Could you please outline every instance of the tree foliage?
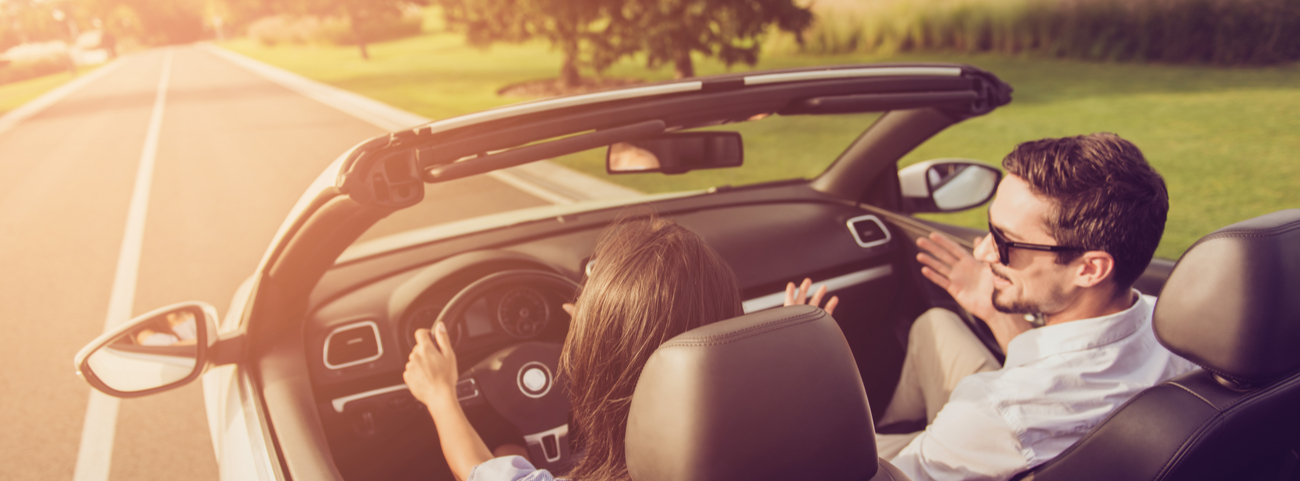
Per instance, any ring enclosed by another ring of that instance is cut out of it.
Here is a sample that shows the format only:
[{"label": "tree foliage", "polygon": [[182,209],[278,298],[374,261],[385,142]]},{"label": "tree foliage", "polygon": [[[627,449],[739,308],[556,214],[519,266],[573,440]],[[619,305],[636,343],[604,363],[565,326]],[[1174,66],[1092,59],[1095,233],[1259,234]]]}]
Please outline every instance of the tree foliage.
[{"label": "tree foliage", "polygon": [[0,53],[20,43],[64,39],[67,35],[66,27],[52,18],[51,13],[52,6],[30,0],[0,0]]},{"label": "tree foliage", "polygon": [[773,25],[782,30],[799,34],[811,24],[813,16],[810,10],[795,4],[792,0],[621,0],[621,8],[610,11],[616,16],[611,19],[610,52],[603,60],[610,61],[621,55],[644,53],[651,69],[666,64],[673,65],[677,79],[695,76],[691,54],[696,53],[708,57],[716,57],[728,66],[738,63],[752,65],[757,62],[763,37]]},{"label": "tree foliage", "polygon": [[562,53],[561,80],[565,86],[578,85],[581,66],[601,71],[624,57],[643,54],[652,69],[670,63],[679,78],[694,76],[692,53],[718,58],[729,66],[736,63],[755,64],[759,55],[762,38],[773,26],[790,32],[800,32],[812,22],[812,12],[791,0],[433,0],[441,7],[448,27],[464,32],[470,44],[484,47],[496,42],[521,42],[537,38],[546,39]]},{"label": "tree foliage", "polygon": [[205,37],[207,33],[204,16],[204,2],[200,0],[79,0],[75,2],[84,15],[103,21],[104,29],[120,37],[134,37],[142,43],[154,45],[186,43],[195,41]]},{"label": "tree foliage", "polygon": [[375,41],[389,38],[388,31],[401,22],[404,10],[409,5],[426,5],[426,0],[224,0],[224,7],[234,19],[234,24],[245,25],[259,18],[274,15],[329,17],[340,17],[346,19],[351,38],[349,43],[357,45],[362,58],[369,59],[368,44]]},{"label": "tree foliage", "polygon": [[441,8],[448,28],[464,32],[470,45],[485,47],[496,42],[521,42],[537,38],[546,39],[561,52],[563,57],[560,79],[565,86],[576,86],[580,81],[579,69],[585,62],[582,58],[585,44],[602,34],[601,20],[609,16],[604,12],[611,2],[607,0],[433,0]]}]

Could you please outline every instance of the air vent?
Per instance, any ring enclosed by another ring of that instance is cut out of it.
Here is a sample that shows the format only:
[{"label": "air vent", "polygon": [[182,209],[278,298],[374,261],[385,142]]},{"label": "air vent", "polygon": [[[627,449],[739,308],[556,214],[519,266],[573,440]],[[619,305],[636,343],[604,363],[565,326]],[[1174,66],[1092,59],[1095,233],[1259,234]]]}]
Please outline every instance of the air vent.
[{"label": "air vent", "polygon": [[856,242],[863,248],[868,248],[886,244],[891,238],[890,234],[883,223],[875,215],[865,215],[852,218],[847,221],[847,225]]},{"label": "air vent", "polygon": [[382,346],[379,340],[379,332],[377,324],[372,321],[364,321],[343,326],[336,329],[330,333],[325,342],[324,349],[325,366],[330,369],[339,369],[376,360],[383,354]]}]

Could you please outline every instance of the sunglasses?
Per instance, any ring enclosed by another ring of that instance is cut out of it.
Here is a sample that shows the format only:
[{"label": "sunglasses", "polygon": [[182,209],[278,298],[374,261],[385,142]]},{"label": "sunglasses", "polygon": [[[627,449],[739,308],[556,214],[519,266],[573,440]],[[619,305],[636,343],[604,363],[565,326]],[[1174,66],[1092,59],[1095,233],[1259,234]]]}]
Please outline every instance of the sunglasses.
[{"label": "sunglasses", "polygon": [[1008,240],[1002,232],[991,224],[991,216],[988,224],[989,231],[992,236],[999,255],[999,262],[1005,266],[1009,266],[1009,248],[1017,248],[1041,251],[1052,252],[1077,251],[1086,249],[1080,247],[1036,244],[1015,242]]}]

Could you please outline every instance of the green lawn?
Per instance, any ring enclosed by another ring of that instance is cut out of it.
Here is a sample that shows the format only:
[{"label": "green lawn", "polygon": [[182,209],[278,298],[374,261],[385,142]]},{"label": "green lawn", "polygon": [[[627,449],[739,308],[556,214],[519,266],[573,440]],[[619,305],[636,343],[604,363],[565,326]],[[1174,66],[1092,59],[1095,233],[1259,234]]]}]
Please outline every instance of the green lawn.
[{"label": "green lawn", "polygon": [[[1030,57],[987,55],[915,55],[884,58],[864,55],[813,56],[771,52],[756,69],[878,61],[940,61],[968,63],[991,70],[1016,88],[1013,102],[990,115],[950,128],[905,158],[903,164],[939,157],[965,157],[996,163],[1020,141],[1101,131],[1113,131],[1137,143],[1167,180],[1171,197],[1170,219],[1158,255],[1176,259],[1194,240],[1219,227],[1278,209],[1300,207],[1300,93],[1300,66],[1242,69],[1178,66],[1096,63]],[[354,48],[319,46],[281,46],[269,49],[248,41],[232,41],[224,46],[258,59],[437,120],[523,100],[496,96],[496,90],[511,83],[556,76],[559,57],[543,44],[497,46],[486,52],[466,47],[460,37],[448,34],[428,34],[371,46],[372,61],[361,61]],[[612,177],[616,181],[649,192],[815,175],[875,116],[863,115],[807,119],[774,118],[734,127],[746,136],[747,166],[741,169],[697,172],[682,176],[636,175]],[[670,70],[650,71],[631,61],[614,66],[606,75],[656,80],[670,77]],[[586,172],[604,173],[599,153],[591,152],[559,159],[562,163]],[[931,218],[977,227],[986,223],[983,209]],[[696,69],[702,75],[726,71],[720,63],[700,62]],[[780,131],[780,143],[762,134]]]},{"label": "green lawn", "polygon": [[[7,84],[0,85],[0,116],[73,79],[71,74],[65,72]],[[85,75],[96,67],[83,66],[79,68],[80,75]]]}]

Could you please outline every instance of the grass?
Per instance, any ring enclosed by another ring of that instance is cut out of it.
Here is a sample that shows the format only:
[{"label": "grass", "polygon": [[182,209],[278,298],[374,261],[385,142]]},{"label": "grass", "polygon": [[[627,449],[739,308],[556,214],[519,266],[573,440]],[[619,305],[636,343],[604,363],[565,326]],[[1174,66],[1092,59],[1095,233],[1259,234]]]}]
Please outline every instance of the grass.
[{"label": "grass", "polygon": [[[1013,102],[989,115],[950,128],[905,157],[901,165],[938,157],[967,157],[996,164],[1017,142],[1100,131],[1116,132],[1140,146],[1152,164],[1165,176],[1172,197],[1169,221],[1158,255],[1175,259],[1198,238],[1222,226],[1276,210],[1300,207],[1300,104],[1300,65],[1230,69],[1201,66],[1100,63],[1022,55],[943,53],[878,56],[864,54],[800,55],[779,48],[765,56],[756,69],[882,61],[942,61],[968,63],[991,70],[1016,88]],[[361,60],[353,48],[320,46],[263,47],[247,40],[225,43],[226,48],[434,119],[464,114],[523,100],[496,96],[497,89],[516,82],[556,76],[560,57],[543,44],[497,46],[486,52],[466,47],[461,37],[448,34],[429,34],[371,46],[371,62]],[[821,171],[875,116],[792,118],[775,118],[729,127],[745,134],[747,161],[746,168],[696,172],[680,176],[644,175],[611,176],[612,180],[650,193],[794,177],[810,177]],[[606,75],[656,80],[671,77],[670,70],[648,71],[637,62],[627,61],[613,66]],[[587,152],[558,160],[581,171],[604,175],[600,152]],[[986,222],[983,208],[968,212],[925,217],[980,228]],[[726,71],[718,62],[698,61],[697,70],[702,75]]]},{"label": "grass", "polygon": [[1300,5],[1290,1],[1264,0],[1098,0],[1076,1],[1040,0],[819,0],[815,5],[819,18],[805,34],[807,52],[915,52],[951,49],[969,52],[1033,52],[1077,59],[1157,61],[1172,63],[1211,63],[1223,65],[1264,65],[1300,60]]},{"label": "grass", "polygon": [[[7,84],[0,85],[0,116],[75,78],[68,71],[45,76]],[[95,66],[82,66],[78,68],[79,75],[84,75],[93,70]]]}]

